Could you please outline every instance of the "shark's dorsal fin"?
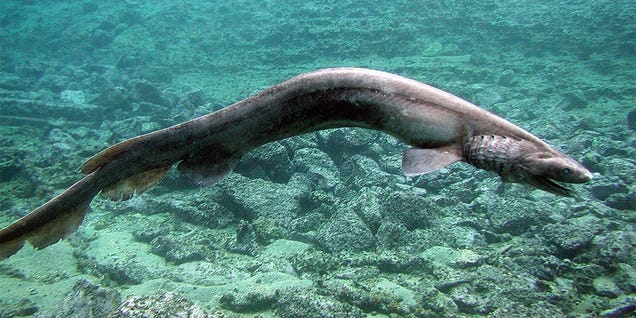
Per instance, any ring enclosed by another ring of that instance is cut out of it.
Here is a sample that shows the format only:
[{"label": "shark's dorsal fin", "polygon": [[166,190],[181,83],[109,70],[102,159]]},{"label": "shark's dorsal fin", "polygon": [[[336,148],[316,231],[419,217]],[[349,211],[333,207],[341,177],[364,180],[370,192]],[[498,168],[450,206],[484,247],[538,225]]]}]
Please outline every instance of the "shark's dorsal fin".
[{"label": "shark's dorsal fin", "polygon": [[424,149],[420,148],[411,148],[406,150],[403,155],[402,164],[402,171],[407,176],[416,176],[432,172],[440,169],[458,161],[463,160],[458,149],[455,145],[441,147]]}]

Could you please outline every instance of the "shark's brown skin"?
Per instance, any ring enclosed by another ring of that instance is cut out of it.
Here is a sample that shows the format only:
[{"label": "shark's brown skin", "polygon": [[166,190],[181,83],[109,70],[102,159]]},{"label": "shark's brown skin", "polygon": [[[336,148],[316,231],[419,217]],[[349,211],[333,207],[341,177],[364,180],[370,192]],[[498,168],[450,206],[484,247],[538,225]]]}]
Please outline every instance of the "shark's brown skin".
[{"label": "shark's brown skin", "polygon": [[577,162],[554,149],[533,135],[509,122],[449,93],[407,78],[374,70],[350,68],[334,68],[300,75],[219,111],[164,129],[127,140],[106,149],[88,160],[80,169],[86,176],[62,193],[19,220],[0,231],[0,260],[14,254],[28,241],[38,249],[54,243],[78,228],[93,197],[100,192],[111,199],[126,199],[155,185],[176,162],[179,171],[193,178],[197,183],[207,185],[217,182],[230,172],[242,155],[265,143],[318,130],[339,127],[362,127],[387,132],[415,148],[404,152],[403,169],[406,175],[417,175],[433,171],[457,161],[463,160],[477,167],[498,172],[504,181],[521,182],[561,195],[571,195],[569,191],[550,180],[572,183],[581,183],[591,180],[591,173]]}]

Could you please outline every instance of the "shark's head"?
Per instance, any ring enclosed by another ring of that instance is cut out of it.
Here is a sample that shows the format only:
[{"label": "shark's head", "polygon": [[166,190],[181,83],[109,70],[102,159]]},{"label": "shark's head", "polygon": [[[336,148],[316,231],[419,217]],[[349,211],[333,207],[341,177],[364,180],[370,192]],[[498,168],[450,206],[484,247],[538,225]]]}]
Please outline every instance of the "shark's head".
[{"label": "shark's head", "polygon": [[546,191],[560,195],[567,196],[573,196],[573,192],[569,189],[555,182],[570,183],[584,183],[592,180],[592,173],[578,162],[571,158],[561,153],[553,150],[529,153],[520,157],[516,164],[517,177],[518,182],[525,183]]},{"label": "shark's head", "polygon": [[548,192],[565,196],[573,196],[573,191],[557,183],[585,183],[592,179],[592,173],[575,160],[547,146],[529,141],[504,136],[492,135],[483,135],[470,138],[464,145],[462,153],[465,160],[476,167],[497,172],[501,177],[503,181],[527,184]]}]

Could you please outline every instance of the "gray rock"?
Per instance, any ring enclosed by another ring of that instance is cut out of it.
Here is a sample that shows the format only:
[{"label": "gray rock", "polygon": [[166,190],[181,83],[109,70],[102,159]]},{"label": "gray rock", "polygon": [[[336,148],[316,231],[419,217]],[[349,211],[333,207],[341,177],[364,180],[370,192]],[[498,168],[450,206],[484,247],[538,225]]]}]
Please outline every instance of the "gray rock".
[{"label": "gray rock", "polygon": [[628,294],[636,292],[636,270],[631,266],[627,264],[622,263],[617,265],[617,269],[614,276],[614,280],[619,288],[626,294]]},{"label": "gray rock", "polygon": [[202,308],[183,296],[169,292],[160,292],[151,296],[130,296],[117,308],[116,312],[112,313],[108,318],[123,318],[146,317],[177,317],[200,318],[214,317],[207,314]]},{"label": "gray rock", "polygon": [[636,297],[631,296],[631,297],[618,298],[618,299],[614,301],[610,304],[610,308],[603,311],[599,315],[599,317],[604,318],[622,318],[631,317],[636,310]]},{"label": "gray rock", "polygon": [[437,267],[445,267],[450,266],[458,268],[478,267],[483,261],[483,256],[482,256],[471,250],[465,249],[453,249],[446,247],[436,246],[428,249],[421,253],[420,257],[430,266]]},{"label": "gray rock", "polygon": [[210,241],[203,237],[196,235],[178,235],[174,234],[163,235],[155,237],[150,243],[151,247],[151,252],[164,258],[168,261],[177,264],[181,264],[187,262],[206,259],[208,257],[212,255],[211,247]]},{"label": "gray rock", "polygon": [[340,167],[340,174],[342,178],[344,186],[354,189],[359,189],[366,186],[374,186],[383,187],[387,185],[396,183],[400,177],[395,175],[390,174],[381,170],[377,162],[370,158],[360,155],[353,155],[345,160]]},{"label": "gray rock", "polygon": [[446,242],[450,246],[455,248],[470,249],[477,249],[486,246],[486,236],[476,229],[471,227],[458,225],[447,221],[441,223],[442,228],[437,231],[438,238]]},{"label": "gray rock", "polygon": [[[352,210],[356,212],[374,234],[382,223],[385,216],[382,215],[382,206],[380,203],[381,188],[373,186],[375,187],[364,187],[357,192],[357,197],[352,199],[351,202]],[[339,213],[336,209],[333,213]],[[395,222],[399,222],[399,220],[395,220]]]},{"label": "gray rock", "polygon": [[148,59],[148,55],[144,52],[136,51],[127,52],[122,54],[119,59],[116,65],[118,69],[133,68],[143,66],[147,63]]},{"label": "gray rock", "polygon": [[[627,154],[625,157],[621,156],[617,158],[603,158],[602,162],[604,174],[603,179],[603,184],[613,185],[617,187],[617,189],[611,193],[621,192],[625,192],[636,182],[636,161],[630,158],[631,157],[635,156]],[[594,182],[595,185],[600,182]]]},{"label": "gray rock", "polygon": [[412,238],[408,229],[401,223],[383,222],[378,229],[376,235],[378,246],[385,249],[393,249],[408,246],[411,242]]},{"label": "gray rock", "polygon": [[560,107],[566,110],[580,109],[588,106],[589,102],[582,90],[573,90],[565,93],[564,98],[561,103]]},{"label": "gray rock", "polygon": [[300,172],[317,176],[320,181],[320,188],[330,189],[336,186],[340,182],[338,169],[330,157],[326,153],[314,148],[304,148],[296,151],[294,154],[293,164],[295,169]]},{"label": "gray rock", "polygon": [[289,158],[287,148],[278,142],[273,142],[264,145],[250,152],[243,157],[235,169],[236,172],[251,178],[259,178],[269,180],[278,183],[287,183],[294,171],[292,168],[292,163]]},{"label": "gray rock", "polygon": [[5,72],[0,72],[0,88],[8,90],[21,90],[27,88],[22,78],[14,74]]},{"label": "gray rock", "polygon": [[97,264],[97,269],[108,276],[111,280],[120,284],[140,284],[147,278],[150,276],[150,272],[146,266],[134,260],[124,259],[117,259],[110,262],[102,264]]},{"label": "gray rock", "polygon": [[96,318],[105,317],[115,311],[121,302],[121,295],[116,290],[102,287],[81,278],[73,287],[71,292],[67,294],[63,302],[53,316],[59,317]]},{"label": "gray rock", "polygon": [[596,184],[591,187],[591,191],[594,196],[598,199],[602,201],[606,200],[610,195],[620,193],[624,194],[628,193],[629,189],[626,185],[619,181],[619,182],[614,183]]},{"label": "gray rock", "polygon": [[[206,227],[207,228],[224,228],[236,220],[230,210],[214,201],[210,199],[208,195],[204,194],[195,196],[189,196],[184,200],[182,193],[178,194],[171,196],[167,202],[157,202],[156,209],[169,211],[177,218],[189,223]],[[162,205],[167,207],[161,209]]]},{"label": "gray rock", "polygon": [[317,239],[316,243],[323,247],[330,252],[335,252],[346,251],[357,252],[369,249],[375,245],[375,241],[373,235],[369,229],[359,216],[351,211],[343,210],[335,215],[326,223],[322,225],[318,231]]},{"label": "gray rock", "polygon": [[621,291],[612,278],[605,276],[601,276],[593,279],[593,286],[595,290],[597,295],[610,298],[615,298],[621,294]]},{"label": "gray rock", "polygon": [[636,130],[636,109],[633,109],[628,113],[627,118],[627,125],[629,129]]},{"label": "gray rock", "polygon": [[450,293],[451,298],[457,306],[458,310],[461,312],[472,314],[486,314],[492,311],[495,308],[492,308],[487,299],[478,293],[472,290],[466,285],[462,285],[453,289]]},{"label": "gray rock", "polygon": [[252,223],[257,242],[261,244],[268,244],[275,240],[283,238],[288,237],[288,230],[284,227],[278,224],[274,220],[267,218],[256,218]]},{"label": "gray rock", "polygon": [[397,192],[394,190],[390,189],[382,194],[380,200],[382,207],[381,215],[385,221],[402,223],[407,229],[412,230],[419,228],[424,228],[430,225],[430,220],[431,216],[436,214],[434,210],[439,209],[435,203],[423,196],[419,196],[413,192]]},{"label": "gray rock", "polygon": [[39,89],[49,90],[56,93],[59,93],[71,85],[69,85],[72,80],[66,76],[61,75],[57,74],[45,74],[37,81],[36,86]]},{"label": "gray rock", "polygon": [[39,311],[39,307],[35,303],[29,299],[25,298],[16,301],[9,301],[4,299],[0,299],[0,317],[14,317],[29,316],[33,315]]},{"label": "gray rock", "polygon": [[512,200],[505,200],[500,197],[495,199],[493,193],[484,193],[474,200],[470,205],[471,210],[477,213],[482,213],[487,215],[493,230],[496,233],[509,233],[513,235],[519,235],[531,229],[531,227],[541,225],[550,222],[548,215],[551,208],[546,204],[539,202],[533,202],[520,198]]},{"label": "gray rock", "polygon": [[604,203],[608,206],[620,210],[625,210],[636,211],[636,187],[632,186],[628,193],[618,193],[612,194],[606,199]]},{"label": "gray rock", "polygon": [[543,233],[550,243],[554,244],[559,250],[560,257],[565,258],[571,258],[579,253],[590,244],[596,234],[600,232],[603,226],[601,220],[592,216],[585,216],[578,218],[568,220],[560,224],[549,224],[543,227]]},{"label": "gray rock", "polygon": [[634,247],[636,244],[636,235],[634,232],[626,231],[612,231],[599,234],[591,241],[591,249],[602,264],[608,267],[612,267],[612,264],[633,262],[634,251]]},{"label": "gray rock", "polygon": [[322,213],[313,212],[303,216],[295,219],[290,223],[289,230],[295,233],[304,233],[318,230],[319,227],[327,221],[327,219]]},{"label": "gray rock", "polygon": [[223,307],[236,312],[254,312],[269,309],[273,305],[276,300],[276,296],[275,293],[269,293],[249,292],[247,293],[237,295],[233,294],[224,294],[219,300],[219,301]]},{"label": "gray rock", "polygon": [[372,131],[360,128],[341,128],[318,132],[321,139],[321,144],[326,152],[339,152],[337,153],[347,152],[358,153],[368,149],[369,145],[374,144],[378,134],[376,131]]},{"label": "gray rock", "polygon": [[238,174],[232,174],[219,185],[224,193],[223,201],[219,203],[231,209],[235,216],[242,219],[251,220],[255,219],[259,217],[271,218],[281,225],[288,224],[296,217],[297,213],[300,209],[300,200],[308,195],[306,189],[277,183],[261,179],[250,179]]},{"label": "gray rock", "polygon": [[299,291],[289,290],[281,293],[276,301],[277,314],[282,318],[295,318],[299,317],[312,318],[325,317],[360,318],[365,317],[364,313],[360,309],[317,294],[306,291]]},{"label": "gray rock", "polygon": [[112,87],[103,90],[90,102],[108,109],[118,109],[129,110],[131,106],[130,107],[130,103],[124,93],[118,88]]},{"label": "gray rock", "polygon": [[179,99],[179,103],[184,107],[191,109],[205,105],[208,100],[205,94],[202,90],[192,90],[194,91],[187,92],[184,96]]},{"label": "gray rock", "polygon": [[161,91],[158,87],[151,83],[142,79],[141,81],[134,81],[133,86],[130,92],[129,91],[128,99],[133,102],[139,103],[140,102],[147,102],[152,104],[164,106],[168,105],[167,100],[163,96]]},{"label": "gray rock", "polygon": [[544,302],[540,302],[538,303],[534,303],[529,305],[517,303],[510,303],[498,308],[488,315],[488,317],[497,318],[514,318],[537,317],[563,317],[563,310],[552,304]]},{"label": "gray rock", "polygon": [[112,40],[112,36],[107,32],[103,30],[96,30],[91,36],[90,42],[97,48],[101,48],[109,44]]},{"label": "gray rock", "polygon": [[78,147],[78,143],[72,135],[68,133],[61,129],[55,128],[49,132],[48,138],[51,143],[53,143],[53,146],[59,150],[64,151],[72,151]]},{"label": "gray rock", "polygon": [[252,224],[246,221],[242,220],[236,227],[236,233],[235,240],[228,243],[226,247],[227,250],[236,253],[254,256],[257,255],[258,251],[257,237]]}]

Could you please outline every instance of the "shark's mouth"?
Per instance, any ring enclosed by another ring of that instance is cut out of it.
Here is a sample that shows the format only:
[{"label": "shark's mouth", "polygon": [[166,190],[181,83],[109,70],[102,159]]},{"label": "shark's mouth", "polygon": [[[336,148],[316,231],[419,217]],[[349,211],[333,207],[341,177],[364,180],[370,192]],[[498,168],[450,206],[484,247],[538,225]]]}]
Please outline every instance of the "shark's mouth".
[{"label": "shark's mouth", "polygon": [[565,187],[546,177],[542,176],[530,176],[527,180],[528,183],[536,187],[545,191],[553,193],[559,195],[569,197],[573,197],[574,193],[572,190]]}]

